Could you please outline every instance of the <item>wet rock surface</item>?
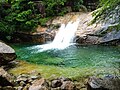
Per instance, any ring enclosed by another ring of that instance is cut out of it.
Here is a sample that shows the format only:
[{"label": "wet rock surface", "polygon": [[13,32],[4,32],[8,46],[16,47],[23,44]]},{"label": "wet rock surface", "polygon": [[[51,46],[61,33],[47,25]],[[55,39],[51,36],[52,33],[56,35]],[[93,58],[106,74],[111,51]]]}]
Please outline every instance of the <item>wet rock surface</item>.
[{"label": "wet rock surface", "polygon": [[[116,30],[115,25],[119,24],[119,20],[118,16],[120,15],[112,15],[114,16],[113,18],[109,18],[109,17],[105,19],[105,23],[101,22],[102,23],[95,23],[91,25],[90,24],[93,19],[92,14],[92,12],[78,12],[74,13],[73,12],[69,13],[65,15],[63,16],[65,17],[60,16],[55,18],[52,20],[50,21],[52,22],[48,22],[49,26],[50,24],[57,25],[66,24],[66,26],[69,21],[73,21],[75,20],[74,17],[77,16],[79,17],[80,21],[77,31],[75,35],[76,36],[74,40],[76,40],[74,41],[80,44],[86,45],[87,43],[87,45],[90,44],[101,44],[108,43],[108,45],[120,45],[120,30]],[[113,14],[118,14],[119,10],[120,9],[116,9],[116,11],[113,10],[113,12],[117,12]],[[114,28],[112,29],[109,27],[113,26]],[[118,7],[120,7],[119,5]],[[104,34],[101,34],[102,33]],[[110,42],[112,43],[109,43]]]},{"label": "wet rock surface", "polygon": [[14,60],[15,58],[16,60],[16,55],[14,49],[11,48],[11,47],[6,44],[2,42],[0,42],[0,65],[3,65],[8,63],[9,62]]}]

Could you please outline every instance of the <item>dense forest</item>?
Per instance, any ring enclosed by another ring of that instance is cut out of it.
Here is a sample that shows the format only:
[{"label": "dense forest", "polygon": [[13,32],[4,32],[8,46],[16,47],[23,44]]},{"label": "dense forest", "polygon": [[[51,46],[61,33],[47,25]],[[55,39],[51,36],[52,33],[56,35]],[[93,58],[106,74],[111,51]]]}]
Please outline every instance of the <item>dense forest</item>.
[{"label": "dense forest", "polygon": [[[84,3],[87,1],[83,0],[1,0],[0,3],[0,32],[3,33],[8,36],[13,33],[17,31],[20,31],[33,32],[35,28],[39,25],[45,26],[45,23],[50,19],[55,16],[58,16],[63,15],[69,12],[75,12],[79,11],[80,8],[85,8]],[[118,0],[100,0],[95,2],[100,2],[100,5],[99,3],[98,8],[102,7],[93,13],[93,14],[95,17],[93,21],[91,22],[93,23],[97,21],[105,20],[104,19],[106,16],[107,18],[109,14],[107,13],[109,12],[116,8],[120,3],[120,1]],[[117,25],[118,28],[120,25]]]},{"label": "dense forest", "polygon": [[50,19],[50,18],[54,16],[63,15],[68,12],[71,7],[72,11],[78,11],[83,2],[82,0],[73,0],[75,1],[67,0],[56,0],[58,1],[52,0],[21,0],[6,0],[2,2],[1,0],[0,5],[0,13],[1,11],[0,18],[0,29],[1,31],[11,33],[15,31],[22,31],[20,30],[30,31],[34,29],[38,24],[41,25],[45,25],[45,22]]}]

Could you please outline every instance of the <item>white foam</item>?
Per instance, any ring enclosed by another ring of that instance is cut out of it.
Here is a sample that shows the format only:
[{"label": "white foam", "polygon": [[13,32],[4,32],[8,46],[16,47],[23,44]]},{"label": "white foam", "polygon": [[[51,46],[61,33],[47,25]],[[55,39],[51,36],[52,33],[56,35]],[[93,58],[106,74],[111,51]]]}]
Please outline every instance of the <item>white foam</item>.
[{"label": "white foam", "polygon": [[47,44],[39,45],[32,47],[32,49],[36,49],[34,48],[39,49],[39,53],[40,52],[52,49],[64,49],[68,47],[69,47],[69,46],[74,44],[73,41],[73,40],[75,33],[77,30],[79,22],[79,19],[76,20],[76,21],[72,23],[73,22],[69,22],[65,27],[65,24],[62,24],[60,28],[59,29],[59,30],[54,39],[52,43]]}]

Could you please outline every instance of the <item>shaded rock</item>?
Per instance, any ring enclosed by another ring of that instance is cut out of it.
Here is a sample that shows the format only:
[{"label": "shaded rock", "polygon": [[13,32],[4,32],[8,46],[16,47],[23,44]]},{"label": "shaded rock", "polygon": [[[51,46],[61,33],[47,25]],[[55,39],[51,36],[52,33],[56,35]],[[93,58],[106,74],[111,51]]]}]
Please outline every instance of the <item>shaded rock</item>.
[{"label": "shaded rock", "polygon": [[54,80],[50,83],[52,83],[52,87],[55,88],[60,87],[62,85],[62,81],[60,80]]},{"label": "shaded rock", "polygon": [[81,36],[76,36],[75,41],[76,42],[80,44],[86,44],[84,45],[93,44],[98,44],[99,42],[99,37],[95,36],[85,35],[87,36],[79,37]]},{"label": "shaded rock", "polygon": [[24,90],[28,90],[30,86],[28,83],[23,89]]},{"label": "shaded rock", "polygon": [[[116,41],[120,41],[120,31],[119,31],[113,30],[115,31],[112,31],[108,33],[104,36],[101,38],[100,39],[100,43],[112,42]],[[114,44],[114,43],[113,42],[113,44]],[[119,44],[120,44],[120,43],[119,42]]]},{"label": "shaded rock", "polygon": [[73,82],[68,78],[67,78],[62,77],[58,78],[54,80],[51,82],[53,84],[51,85],[53,90],[76,90],[76,88]]},{"label": "shaded rock", "polygon": [[29,87],[29,90],[49,90],[47,88],[48,86],[46,85],[48,85],[45,79],[43,78],[41,78],[41,79],[33,81],[32,85]]},{"label": "shaded rock", "polygon": [[23,81],[22,81],[18,84],[23,87],[27,84]]},{"label": "shaded rock", "polygon": [[103,78],[90,77],[88,80],[87,90],[120,90],[120,79],[118,77],[112,76],[107,76]]},{"label": "shaded rock", "polygon": [[13,49],[9,46],[2,42],[0,42],[0,65],[2,65],[6,64],[11,61],[15,59],[16,59],[16,55],[14,49]]},{"label": "shaded rock", "polygon": [[[39,87],[39,83],[40,85],[44,85],[40,88],[46,88],[44,86],[47,86],[46,82],[43,84],[44,80],[42,82],[41,76],[38,72],[38,74],[33,74],[35,75],[28,73],[24,74],[20,74],[20,75],[16,77],[15,81],[17,88],[17,90],[29,90],[29,87],[32,86],[31,88],[32,88],[31,90],[33,89],[34,90],[33,88],[36,88],[34,89],[37,90],[37,89],[40,90],[38,89]],[[36,86],[35,87],[35,85],[36,85]],[[43,89],[43,90],[44,90],[45,89]]]},{"label": "shaded rock", "polygon": [[40,32],[29,33],[23,32],[17,32],[13,34],[13,39],[12,37],[11,42],[16,43],[30,42],[33,43],[42,43],[42,44],[48,41],[52,41],[54,37],[54,33],[45,31],[40,31],[42,32],[38,31]]},{"label": "shaded rock", "polygon": [[3,87],[2,90],[16,90],[14,87],[10,86],[5,86],[7,87]]},{"label": "shaded rock", "polygon": [[70,79],[62,77],[61,77],[59,78],[58,78],[54,80],[52,80],[51,84],[52,88],[62,87],[60,86],[66,81],[72,81]]},{"label": "shaded rock", "polygon": [[16,80],[16,82],[18,82],[25,81],[25,83],[28,79],[29,75],[26,74],[22,74],[18,76]]},{"label": "shaded rock", "polygon": [[0,86],[13,86],[13,77],[9,74],[2,68],[0,68]]}]

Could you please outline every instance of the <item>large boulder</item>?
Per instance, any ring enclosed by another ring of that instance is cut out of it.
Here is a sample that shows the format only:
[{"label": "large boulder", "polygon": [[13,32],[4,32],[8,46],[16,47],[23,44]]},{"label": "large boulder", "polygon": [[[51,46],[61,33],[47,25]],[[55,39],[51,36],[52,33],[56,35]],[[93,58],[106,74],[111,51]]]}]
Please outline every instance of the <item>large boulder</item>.
[{"label": "large boulder", "polygon": [[13,60],[17,58],[16,57],[15,50],[13,49],[9,46],[2,42],[0,42],[0,65],[4,65]]},{"label": "large boulder", "polygon": [[115,30],[112,31],[108,33],[104,36],[100,38],[100,43],[102,43],[113,42],[111,43],[115,45],[116,44],[120,44],[120,29],[119,31]]},{"label": "large boulder", "polygon": [[75,37],[75,41],[80,44],[86,45],[95,44],[99,44],[99,37],[90,35],[86,35],[86,36],[83,37],[82,35],[82,37],[78,36]]},{"label": "large boulder", "polygon": [[87,90],[120,90],[120,81],[119,77],[110,75],[106,76],[104,78],[90,77],[88,80]]}]

